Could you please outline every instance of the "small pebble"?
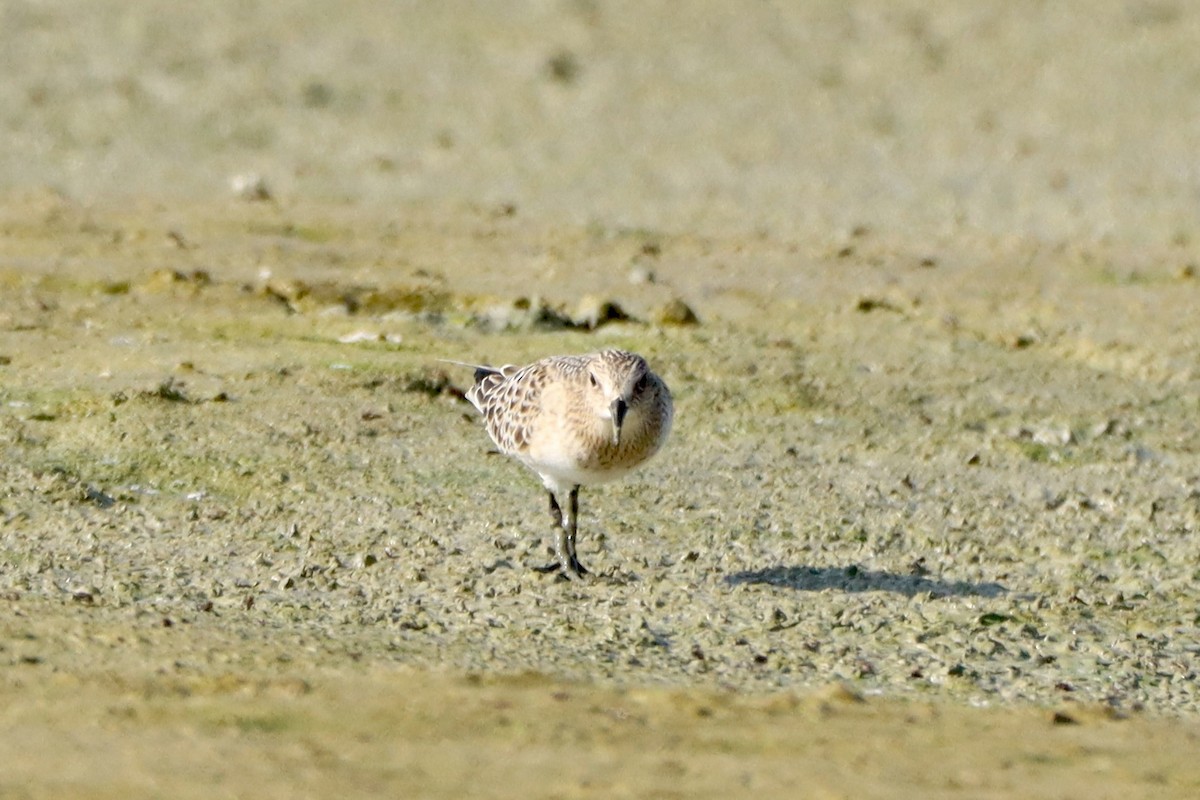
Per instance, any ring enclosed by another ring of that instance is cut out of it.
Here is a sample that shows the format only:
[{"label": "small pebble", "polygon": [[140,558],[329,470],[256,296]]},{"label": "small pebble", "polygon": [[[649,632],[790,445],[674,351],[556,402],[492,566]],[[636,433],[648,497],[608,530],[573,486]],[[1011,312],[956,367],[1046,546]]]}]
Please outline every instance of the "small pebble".
[{"label": "small pebble", "polygon": [[674,298],[656,310],[652,318],[656,324],[666,326],[685,326],[698,325],[700,321],[694,310],[679,298]]},{"label": "small pebble", "polygon": [[582,298],[572,319],[576,325],[589,330],[593,330],[609,322],[622,321],[628,321],[630,317],[615,301],[592,295]]},{"label": "small pebble", "polygon": [[273,195],[264,177],[256,173],[244,173],[233,176],[230,181],[230,186],[234,195],[240,199],[248,201],[265,201],[273,199]]}]

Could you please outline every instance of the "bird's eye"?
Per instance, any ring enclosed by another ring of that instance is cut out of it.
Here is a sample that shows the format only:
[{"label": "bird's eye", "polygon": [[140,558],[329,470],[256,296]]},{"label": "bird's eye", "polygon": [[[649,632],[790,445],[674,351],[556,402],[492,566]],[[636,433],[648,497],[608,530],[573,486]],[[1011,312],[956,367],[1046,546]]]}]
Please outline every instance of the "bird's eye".
[{"label": "bird's eye", "polygon": [[599,384],[597,379],[594,374],[589,373],[589,377],[590,383],[593,388],[598,388]]},{"label": "bird's eye", "polygon": [[648,382],[646,375],[642,375],[636,383],[634,388],[636,392],[641,392],[645,390],[647,386]]}]

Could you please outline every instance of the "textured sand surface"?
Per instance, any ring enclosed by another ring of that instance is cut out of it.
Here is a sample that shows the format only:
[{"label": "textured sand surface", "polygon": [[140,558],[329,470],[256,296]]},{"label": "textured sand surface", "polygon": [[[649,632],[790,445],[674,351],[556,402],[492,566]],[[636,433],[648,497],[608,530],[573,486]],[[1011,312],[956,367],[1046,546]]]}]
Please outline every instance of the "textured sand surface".
[{"label": "textured sand surface", "polygon": [[[216,4],[163,11],[152,3],[8,4],[1,8],[0,303],[0,757],[0,796],[410,795],[415,796],[795,796],[796,785],[827,797],[1195,796],[1200,643],[1200,353],[1196,152],[1199,14],[1183,3],[1098,3],[1085,13],[1041,4],[828,3],[792,13],[777,5],[533,3],[487,12],[472,4],[361,4]],[[497,456],[462,393],[471,376],[436,359],[513,363],[611,345],[642,352],[675,393],[677,418],[668,448],[627,482],[584,492],[579,555],[600,577],[576,586],[534,572],[552,539],[537,478]]]}]

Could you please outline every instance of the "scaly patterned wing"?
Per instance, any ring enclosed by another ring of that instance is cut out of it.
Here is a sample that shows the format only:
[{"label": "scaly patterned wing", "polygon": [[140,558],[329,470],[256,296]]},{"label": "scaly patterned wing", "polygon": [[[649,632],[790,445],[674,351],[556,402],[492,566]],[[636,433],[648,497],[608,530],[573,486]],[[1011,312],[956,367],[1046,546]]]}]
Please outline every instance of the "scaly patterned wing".
[{"label": "scaly patterned wing", "polygon": [[506,365],[498,368],[478,367],[474,375],[475,384],[466,394],[467,399],[484,415],[487,431],[502,453],[513,455],[523,452],[528,446],[532,424],[537,414],[540,395],[546,380],[546,362],[537,362],[524,367]]}]

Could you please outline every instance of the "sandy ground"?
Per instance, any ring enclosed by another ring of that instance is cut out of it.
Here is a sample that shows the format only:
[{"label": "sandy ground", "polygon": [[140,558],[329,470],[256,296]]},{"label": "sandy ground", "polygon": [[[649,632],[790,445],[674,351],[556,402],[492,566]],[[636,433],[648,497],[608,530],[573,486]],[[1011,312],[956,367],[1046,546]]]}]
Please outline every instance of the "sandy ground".
[{"label": "sandy ground", "polygon": [[[0,796],[719,796],[952,797],[1194,797],[1199,787],[1200,481],[1196,90],[1200,14],[1172,2],[1096,3],[1086,14],[1041,4],[828,3],[797,11],[769,4],[662,6],[538,2],[487,12],[472,4],[228,4],[172,10],[148,3],[0,5],[0,126],[0,598]],[[512,362],[613,344],[643,352],[675,392],[678,424],[665,453],[626,483],[584,492],[580,555],[599,575],[581,586],[536,573],[551,537],[535,479],[496,456],[461,393],[470,376],[436,359]]]}]

